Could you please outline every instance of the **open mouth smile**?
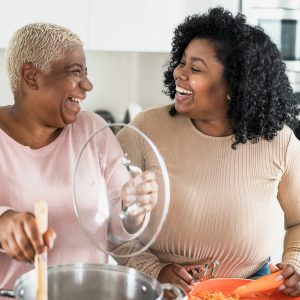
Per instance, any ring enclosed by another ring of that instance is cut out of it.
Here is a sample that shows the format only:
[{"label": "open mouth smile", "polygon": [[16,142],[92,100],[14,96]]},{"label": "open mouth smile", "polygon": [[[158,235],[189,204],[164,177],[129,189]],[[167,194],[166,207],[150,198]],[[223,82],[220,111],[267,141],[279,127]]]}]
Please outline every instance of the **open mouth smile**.
[{"label": "open mouth smile", "polygon": [[181,96],[189,96],[193,95],[193,92],[191,91],[178,86],[176,86],[176,93]]}]

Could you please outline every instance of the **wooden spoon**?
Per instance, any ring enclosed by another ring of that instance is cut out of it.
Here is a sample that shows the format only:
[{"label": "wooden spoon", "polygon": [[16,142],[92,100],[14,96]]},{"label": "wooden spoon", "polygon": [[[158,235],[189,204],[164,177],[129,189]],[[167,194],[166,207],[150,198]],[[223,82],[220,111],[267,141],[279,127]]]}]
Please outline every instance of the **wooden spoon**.
[{"label": "wooden spoon", "polygon": [[[48,300],[48,285],[47,262],[47,252],[46,250],[41,254],[35,254],[35,265],[37,276],[37,300]],[[35,204],[35,215],[40,233],[42,235],[47,231],[48,225],[48,207],[46,202],[40,201]]]},{"label": "wooden spoon", "polygon": [[245,285],[239,287],[234,290],[232,294],[235,295],[243,296],[252,293],[258,293],[273,289],[275,289],[279,287],[283,284],[284,280],[284,279],[276,281],[275,278],[281,274],[282,270],[276,272],[269,275],[264,276],[256,280],[254,280]]}]

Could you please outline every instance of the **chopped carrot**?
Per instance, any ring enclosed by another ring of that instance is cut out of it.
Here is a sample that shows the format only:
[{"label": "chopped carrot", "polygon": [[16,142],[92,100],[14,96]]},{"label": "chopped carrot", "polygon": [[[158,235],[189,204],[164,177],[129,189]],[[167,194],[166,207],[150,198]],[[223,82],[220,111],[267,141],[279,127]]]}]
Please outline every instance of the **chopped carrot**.
[{"label": "chopped carrot", "polygon": [[209,291],[203,290],[195,294],[197,295],[191,294],[190,300],[238,300],[241,298],[238,296],[226,296],[221,292],[216,292],[210,293]]}]

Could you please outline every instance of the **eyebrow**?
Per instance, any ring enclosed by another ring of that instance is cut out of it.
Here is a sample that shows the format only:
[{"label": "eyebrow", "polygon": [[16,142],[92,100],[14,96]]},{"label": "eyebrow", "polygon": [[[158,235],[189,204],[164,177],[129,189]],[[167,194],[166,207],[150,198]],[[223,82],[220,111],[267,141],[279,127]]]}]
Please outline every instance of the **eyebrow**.
[{"label": "eyebrow", "polygon": [[207,65],[205,61],[205,60],[200,57],[191,57],[191,60],[194,61],[199,61],[202,62],[207,68]]},{"label": "eyebrow", "polygon": [[68,68],[77,67],[81,67],[79,68],[83,69],[83,66],[80,64],[76,63],[73,63],[69,65]]},{"label": "eyebrow", "polygon": [[[207,68],[207,65],[204,59],[200,57],[194,56],[192,56],[191,59],[193,62],[196,61],[202,62]],[[183,54],[183,57],[186,58],[186,56],[187,55]]]}]

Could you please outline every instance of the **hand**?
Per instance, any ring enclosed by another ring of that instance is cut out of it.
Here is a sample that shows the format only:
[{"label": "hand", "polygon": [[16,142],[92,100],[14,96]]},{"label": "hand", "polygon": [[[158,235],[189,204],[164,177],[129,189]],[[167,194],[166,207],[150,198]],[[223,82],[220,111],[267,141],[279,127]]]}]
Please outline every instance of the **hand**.
[{"label": "hand", "polygon": [[136,231],[137,226],[141,225],[146,213],[151,211],[157,203],[158,195],[158,185],[156,181],[155,173],[150,171],[146,171],[136,176],[134,179],[129,180],[127,184],[123,187],[122,194],[122,204],[123,208],[132,206],[133,204],[137,204],[136,208],[127,210],[127,216],[125,220],[125,225],[127,230],[132,231]]},{"label": "hand", "polygon": [[[193,281],[193,277],[187,272],[190,270],[201,266],[192,265],[194,266],[183,266],[176,264],[169,264],[171,265],[167,265],[161,269],[157,278],[160,283],[169,283],[178,285],[182,287],[186,292],[190,292],[192,288]],[[166,297],[170,299],[174,299],[174,295],[168,292],[165,296]]]},{"label": "hand", "polygon": [[39,254],[43,252],[45,247],[52,248],[56,235],[54,231],[50,227],[47,231],[43,236],[39,233],[35,216],[31,213],[22,213],[9,210],[0,216],[0,244],[3,250],[11,257],[17,260],[26,262],[33,263],[35,254],[37,253]]},{"label": "hand", "polygon": [[277,265],[279,269],[283,270],[280,276],[284,277],[282,278],[278,278],[280,281],[280,279],[284,279],[284,283],[283,284],[279,289],[286,294],[290,296],[296,297],[300,296],[300,274],[298,270],[296,270],[295,266],[294,266],[290,264],[281,264],[281,263]]}]

